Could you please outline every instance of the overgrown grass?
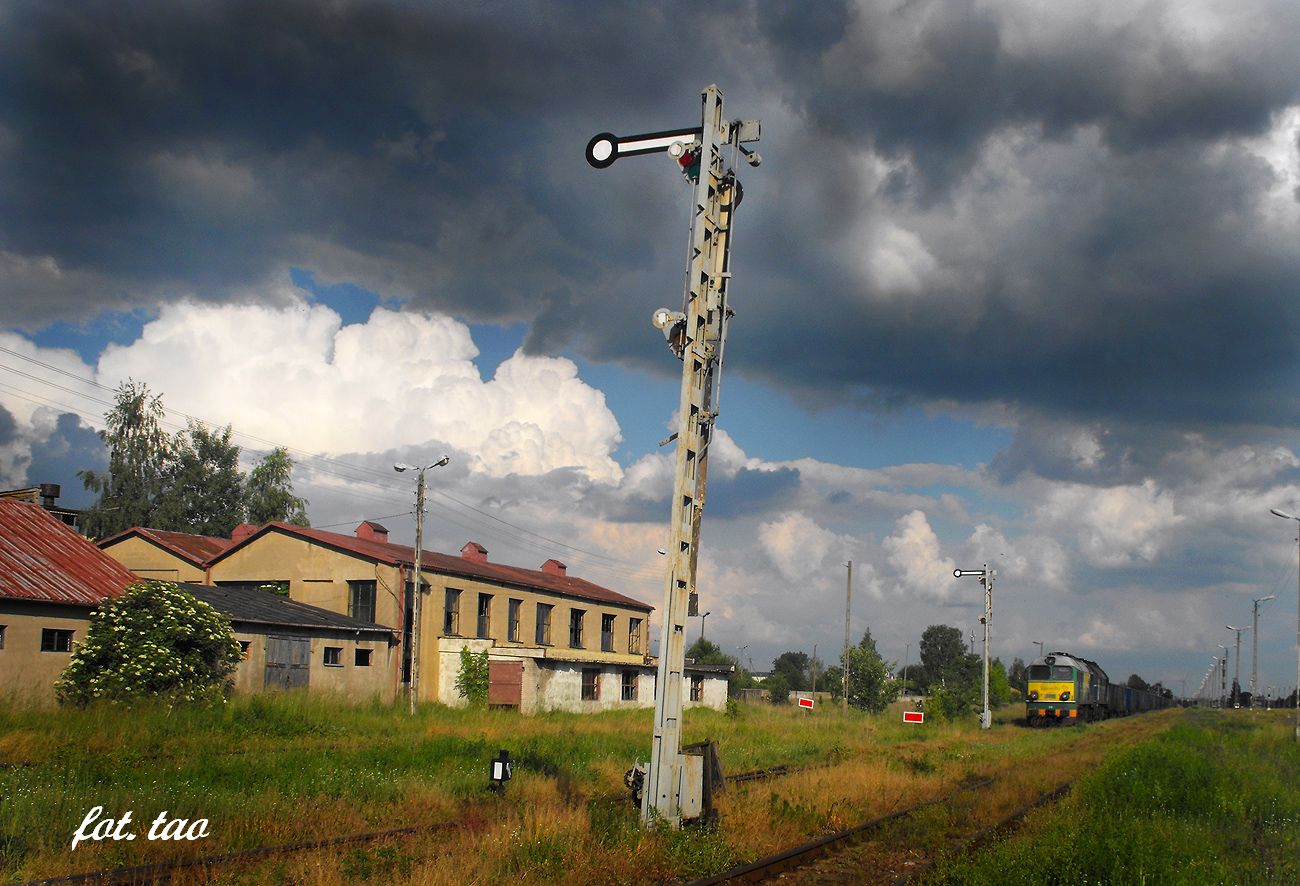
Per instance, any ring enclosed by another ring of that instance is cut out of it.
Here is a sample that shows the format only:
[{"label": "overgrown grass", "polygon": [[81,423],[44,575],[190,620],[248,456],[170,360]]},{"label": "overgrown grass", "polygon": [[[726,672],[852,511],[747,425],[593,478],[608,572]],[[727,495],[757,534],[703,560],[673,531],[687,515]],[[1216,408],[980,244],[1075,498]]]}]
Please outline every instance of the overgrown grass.
[{"label": "overgrown grass", "polygon": [[1052,809],[1031,817],[1020,833],[989,851],[941,866],[933,881],[954,884],[1131,883],[1208,884],[1267,884],[1300,882],[1300,751],[1292,739],[1290,720],[1258,712],[1234,711],[1219,713],[1197,711],[1163,735],[1121,753],[1084,778],[1069,800]]},{"label": "overgrown grass", "polygon": [[[629,802],[592,803],[599,797],[625,795],[622,773],[649,751],[651,710],[521,717],[513,713],[425,707],[411,718],[404,705],[348,705],[321,694],[251,696],[217,709],[95,706],[82,710],[50,710],[0,703],[0,880],[35,878],[435,822],[474,820],[476,828],[276,859],[243,871],[222,870],[194,876],[205,882],[287,882],[550,883],[562,880],[631,884],[705,875],[948,790],[964,778],[993,771],[1019,774],[1001,779],[1008,804],[1020,794],[1061,780],[1035,762],[1047,758],[1098,762],[1106,749],[1150,734],[1173,720],[1152,716],[1078,729],[1028,730],[1000,720],[986,733],[974,725],[903,725],[897,710],[878,717],[831,709],[816,711],[741,705],[733,715],[692,708],[685,716],[685,741],[716,740],[729,773],[785,765],[827,764],[774,782],[737,786],[719,800],[719,827],[647,834]],[[98,804],[113,818],[131,809],[137,841],[83,843],[72,853],[71,837],[87,812]],[[211,836],[194,844],[143,840],[149,821],[164,809],[173,817],[209,819]],[[503,748],[515,760],[515,777],[501,799],[487,793],[488,763]]]}]

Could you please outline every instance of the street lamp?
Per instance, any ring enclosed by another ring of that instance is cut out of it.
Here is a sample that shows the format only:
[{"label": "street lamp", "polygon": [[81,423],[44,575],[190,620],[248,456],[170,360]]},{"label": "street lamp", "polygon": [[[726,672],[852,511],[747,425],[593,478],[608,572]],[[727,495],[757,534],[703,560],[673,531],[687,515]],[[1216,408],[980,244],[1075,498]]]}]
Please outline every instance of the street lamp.
[{"label": "street lamp", "polygon": [[1036,644],[1039,648],[1039,656],[1041,659],[1044,655],[1044,645],[1043,641],[1030,641]]},{"label": "street lamp", "polygon": [[1223,651],[1223,655],[1219,659],[1220,664],[1221,690],[1219,696],[1219,707],[1226,707],[1227,688],[1226,679],[1226,666],[1228,647],[1222,644],[1216,644],[1219,649]]},{"label": "street lamp", "polygon": [[711,611],[707,611],[701,615],[701,636],[700,638],[702,642],[704,638],[705,624],[705,620],[710,614],[711,616]]},{"label": "street lamp", "polygon": [[[1296,721],[1294,733],[1294,740],[1300,744],[1300,585],[1298,585],[1296,645],[1297,651],[1297,692]],[[1271,509],[1271,513],[1281,518],[1300,522],[1299,518],[1277,509]],[[1300,547],[1298,547],[1298,558],[1300,558]],[[1300,543],[1300,535],[1298,535],[1298,543]]]},{"label": "street lamp", "polygon": [[450,457],[445,454],[441,459],[431,464],[421,467],[398,463],[393,464],[394,470],[400,473],[410,470],[418,470],[416,521],[416,533],[412,579],[412,618],[409,630],[411,651],[411,662],[409,696],[410,714],[415,715],[418,694],[420,649],[420,632],[422,601],[421,573],[422,537],[425,491],[425,472],[432,468],[445,466],[449,463]]},{"label": "street lamp", "polygon": [[1225,625],[1227,629],[1236,633],[1236,642],[1234,680],[1233,702],[1235,704],[1239,703],[1240,691],[1240,685],[1239,681],[1240,673],[1240,635],[1242,631],[1251,630],[1251,628],[1240,628],[1229,625]]},{"label": "street lamp", "polygon": [[1265,597],[1254,599],[1253,604],[1252,638],[1253,644],[1252,666],[1250,687],[1251,695],[1251,707],[1254,708],[1254,697],[1256,692],[1257,676],[1258,642],[1258,616],[1260,603],[1277,598],[1275,593]]}]

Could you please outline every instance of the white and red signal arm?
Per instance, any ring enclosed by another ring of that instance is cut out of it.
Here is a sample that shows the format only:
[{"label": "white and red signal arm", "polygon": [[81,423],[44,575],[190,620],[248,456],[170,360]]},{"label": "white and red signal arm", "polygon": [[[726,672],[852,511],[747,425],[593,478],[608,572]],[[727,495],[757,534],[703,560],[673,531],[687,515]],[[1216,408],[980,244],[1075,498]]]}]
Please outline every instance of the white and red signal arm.
[{"label": "white and red signal arm", "polygon": [[587,163],[596,168],[606,168],[611,165],[620,157],[668,151],[674,143],[685,143],[699,140],[702,133],[702,127],[625,136],[618,136],[607,132],[598,134],[589,141],[586,150]]}]

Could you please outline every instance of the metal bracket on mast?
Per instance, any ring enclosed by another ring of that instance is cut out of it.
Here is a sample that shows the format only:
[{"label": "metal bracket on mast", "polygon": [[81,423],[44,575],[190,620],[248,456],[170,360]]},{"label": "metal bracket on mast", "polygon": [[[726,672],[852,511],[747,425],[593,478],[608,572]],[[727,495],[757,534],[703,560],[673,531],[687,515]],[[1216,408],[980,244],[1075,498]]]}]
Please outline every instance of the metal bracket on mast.
[{"label": "metal bracket on mast", "polygon": [[700,526],[707,486],[707,463],[717,406],[727,323],[733,313],[727,305],[732,216],[741,199],[741,186],[723,151],[733,147],[752,166],[758,166],[762,157],[742,144],[760,140],[761,124],[757,120],[727,121],[723,115],[723,94],[714,84],[703,93],[700,127],[621,137],[601,132],[588,143],[585,156],[592,167],[609,168],[619,157],[662,152],[674,158],[692,188],[691,238],[681,312],[661,308],[654,313],[654,325],[662,329],[674,353],[683,363],[676,441],[676,462],[655,697],[655,722],[652,749],[642,787],[642,822],[678,827],[683,820],[702,816],[698,758],[683,756],[681,740],[685,654],[686,620],[695,600]]}]

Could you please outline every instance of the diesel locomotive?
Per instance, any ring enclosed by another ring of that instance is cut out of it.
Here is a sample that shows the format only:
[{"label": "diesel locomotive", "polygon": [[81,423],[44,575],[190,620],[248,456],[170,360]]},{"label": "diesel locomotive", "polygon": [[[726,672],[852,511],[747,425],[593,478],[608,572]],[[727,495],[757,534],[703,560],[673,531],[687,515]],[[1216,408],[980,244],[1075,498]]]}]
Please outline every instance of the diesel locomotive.
[{"label": "diesel locomotive", "polygon": [[1026,721],[1029,726],[1039,726],[1078,723],[1168,707],[1171,701],[1159,694],[1110,682],[1104,670],[1094,662],[1069,653],[1053,652],[1037,659],[1027,669]]}]

